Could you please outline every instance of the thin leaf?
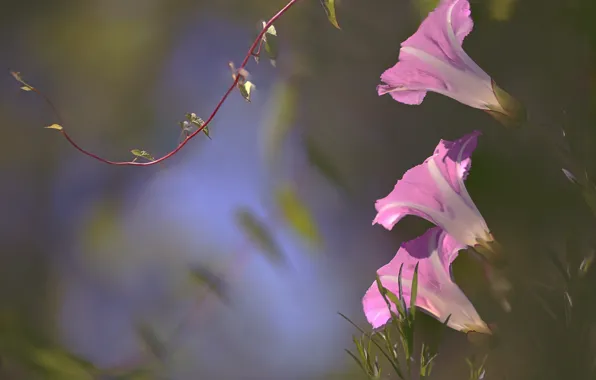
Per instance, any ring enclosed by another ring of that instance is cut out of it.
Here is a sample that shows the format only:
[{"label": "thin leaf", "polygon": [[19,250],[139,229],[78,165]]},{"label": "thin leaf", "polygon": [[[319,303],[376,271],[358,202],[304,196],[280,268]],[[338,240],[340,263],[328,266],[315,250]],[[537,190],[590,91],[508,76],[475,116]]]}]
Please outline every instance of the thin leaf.
[{"label": "thin leaf", "polygon": [[298,96],[295,86],[286,81],[276,82],[271,92],[270,103],[268,107],[270,111],[264,124],[262,137],[263,141],[263,155],[269,166],[274,166],[281,162],[280,158],[283,152],[283,144],[287,137],[294,123],[297,113],[297,104]]},{"label": "thin leaf", "polygon": [[262,250],[273,263],[280,264],[286,261],[281,248],[270,232],[265,224],[251,212],[245,209],[238,209],[235,214],[237,224],[252,242],[256,244],[258,248]]},{"label": "thin leaf", "polygon": [[165,358],[166,354],[166,348],[164,344],[157,336],[154,331],[150,326],[143,323],[139,323],[136,328],[138,336],[145,345],[151,354],[156,358],[161,360]]},{"label": "thin leaf", "polygon": [[276,189],[275,193],[277,204],[281,212],[284,219],[295,232],[309,243],[318,246],[321,244],[322,240],[313,216],[308,208],[297,195],[291,184],[284,184]]},{"label": "thin leaf", "polygon": [[346,349],[344,349],[353,359],[359,366],[362,370],[362,371],[366,373],[366,371],[363,365],[360,361],[350,350]]},{"label": "thin leaf", "polygon": [[220,277],[213,273],[210,269],[203,266],[196,266],[190,270],[190,275],[192,280],[198,284],[206,286],[221,299],[226,302],[229,302],[229,287],[227,283]]},{"label": "thin leaf", "polygon": [[579,181],[577,179],[575,175],[574,175],[568,170],[564,168],[562,168],[562,171],[568,180],[572,183],[576,185],[579,185]]},{"label": "thin leaf", "polygon": [[320,0],[320,2],[324,9],[328,19],[332,25],[338,29],[341,29],[338,23],[336,16],[335,4],[335,0]]},{"label": "thin leaf", "polygon": [[595,255],[595,251],[593,249],[582,261],[579,267],[578,275],[581,277],[585,276],[594,262]]},{"label": "thin leaf", "polygon": [[132,149],[131,152],[136,158],[134,159],[141,158],[145,159],[149,161],[154,161],[155,159],[153,156],[146,151],[137,149]]},{"label": "thin leaf", "polygon": [[417,262],[415,267],[413,276],[411,290],[410,305],[410,314],[413,320],[415,318],[416,308],[417,293],[418,283],[418,274],[419,262]]},{"label": "thin leaf", "polygon": [[570,280],[570,274],[568,269],[558,256],[557,253],[549,249],[547,250],[548,256],[555,267],[559,272],[567,284]]},{"label": "thin leaf", "polygon": [[51,129],[58,130],[60,131],[64,129],[63,128],[61,125],[57,124],[53,124],[49,126],[44,127],[47,129]]}]

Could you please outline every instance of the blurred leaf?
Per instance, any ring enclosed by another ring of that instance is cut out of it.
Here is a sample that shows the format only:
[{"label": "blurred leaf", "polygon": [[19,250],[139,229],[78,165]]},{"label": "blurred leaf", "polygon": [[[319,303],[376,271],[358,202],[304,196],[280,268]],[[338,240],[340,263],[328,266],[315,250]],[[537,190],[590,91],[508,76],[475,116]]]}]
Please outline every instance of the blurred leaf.
[{"label": "blurred leaf", "polygon": [[146,159],[150,161],[154,161],[155,160],[153,156],[151,155],[146,151],[137,149],[134,149],[130,151],[135,156],[136,156],[135,160],[138,158],[142,158]]},{"label": "blurred leaf", "polygon": [[328,18],[332,25],[338,29],[341,29],[339,25],[336,17],[335,4],[335,0],[320,0],[320,2],[324,9]]},{"label": "blurred leaf", "polygon": [[594,260],[595,254],[594,250],[592,250],[582,261],[579,268],[579,276],[585,276],[592,265]]},{"label": "blurred leaf", "polygon": [[271,111],[265,124],[263,136],[264,142],[264,152],[265,158],[269,164],[275,164],[279,162],[282,151],[283,143],[288,134],[291,129],[296,117],[297,93],[295,87],[286,81],[281,81],[276,83],[271,91],[271,103],[269,107]]},{"label": "blurred leaf", "polygon": [[492,82],[492,86],[493,92],[498,102],[500,107],[488,106],[488,110],[486,112],[492,116],[504,126],[508,128],[517,128],[523,126],[527,120],[527,112],[524,106],[516,99],[497,85],[493,79]]},{"label": "blurred leaf", "polygon": [[157,336],[153,328],[148,325],[144,323],[139,323],[136,327],[136,329],[138,336],[149,351],[155,358],[162,360],[165,358],[167,352],[164,344]]},{"label": "blurred leaf", "polygon": [[254,243],[267,255],[269,259],[275,263],[280,263],[285,262],[285,258],[280,246],[278,244],[264,223],[260,220],[251,212],[245,209],[240,209],[236,211],[236,222],[242,230],[251,240]]},{"label": "blurred leaf", "polygon": [[307,136],[304,140],[308,162],[321,172],[320,173],[337,187],[346,190],[348,189],[340,174],[337,167],[331,163],[329,159],[322,150],[317,147],[313,139]]},{"label": "blurred leaf", "polygon": [[513,13],[514,8],[516,0],[491,0],[489,5],[491,17],[496,20],[501,21],[505,21],[509,19]]},{"label": "blurred leaf", "polygon": [[10,312],[3,312],[0,316],[0,357],[4,360],[12,361],[26,369],[41,375],[43,379],[56,380],[91,380],[99,371],[92,363],[74,354],[45,338],[41,333],[25,323],[17,314]]},{"label": "blurred leaf", "polygon": [[318,231],[315,220],[307,206],[301,201],[297,195],[293,186],[287,183],[280,186],[276,190],[276,196],[277,204],[285,220],[295,232],[308,242],[317,246],[321,244],[322,239]]},{"label": "blurred leaf", "polygon": [[485,355],[481,363],[477,366],[476,365],[474,356],[465,359],[468,365],[470,373],[469,378],[471,380],[483,380],[485,377],[486,372],[485,365],[488,355]]},{"label": "blurred leaf", "polygon": [[29,86],[21,86],[21,89],[25,91],[32,91],[33,89]]},{"label": "blurred leaf", "polygon": [[420,378],[429,377],[432,371],[434,365],[434,361],[438,355],[438,353],[432,350],[431,350],[430,346],[422,342],[422,345],[420,357]]},{"label": "blurred leaf", "polygon": [[547,258],[549,258],[551,262],[555,267],[561,275],[565,282],[568,284],[571,279],[568,266],[566,262],[562,261],[558,254],[554,251],[550,249],[547,249]]},{"label": "blurred leaf", "polygon": [[220,277],[213,273],[210,269],[203,266],[196,266],[190,270],[191,277],[193,281],[201,285],[205,285],[221,299],[225,301],[229,301],[228,290],[228,286],[226,282]]},{"label": "blurred leaf", "polygon": [[576,185],[579,185],[579,183],[576,177],[568,170],[563,168],[562,170],[564,174],[570,182]]},{"label": "blurred leaf", "polygon": [[59,131],[63,130],[63,127],[61,125],[57,124],[53,124],[49,126],[44,127],[48,129],[60,130]]},{"label": "blurred leaf", "polygon": [[68,352],[60,348],[42,349],[32,347],[33,360],[38,366],[42,367],[50,379],[77,380],[94,379],[93,373],[97,371],[92,364],[75,356]]}]

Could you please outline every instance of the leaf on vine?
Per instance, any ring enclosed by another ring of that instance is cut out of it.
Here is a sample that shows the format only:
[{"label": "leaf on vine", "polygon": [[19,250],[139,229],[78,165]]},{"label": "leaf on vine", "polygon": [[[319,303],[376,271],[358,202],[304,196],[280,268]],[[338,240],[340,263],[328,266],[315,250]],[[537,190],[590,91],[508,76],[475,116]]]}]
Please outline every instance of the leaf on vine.
[{"label": "leaf on vine", "polygon": [[134,149],[130,152],[135,156],[135,160],[138,158],[142,158],[146,159],[150,161],[154,161],[155,159],[153,156],[146,151],[144,150]]},{"label": "leaf on vine", "polygon": [[53,124],[49,126],[44,127],[47,129],[52,129],[60,131],[64,129],[63,128],[61,125],[57,124]]},{"label": "leaf on vine", "polygon": [[336,16],[335,4],[335,0],[320,0],[320,2],[324,9],[331,24],[338,29],[341,29],[338,23]]},{"label": "leaf on vine", "polygon": [[186,117],[187,121],[180,124],[184,132],[190,133],[190,126],[192,125],[196,127],[202,131],[209,139],[211,139],[210,134],[209,127],[205,125],[205,121],[194,113],[186,113]]},{"label": "leaf on vine", "polygon": [[251,94],[254,88],[256,88],[256,87],[253,83],[249,81],[245,81],[244,83],[238,83],[238,87],[242,96],[247,102],[251,102]]},{"label": "leaf on vine", "polygon": [[290,183],[285,183],[278,187],[275,192],[277,204],[283,217],[288,224],[300,237],[304,239],[310,244],[317,246],[321,244],[322,240],[317,227],[316,223],[312,214],[308,208],[297,195],[294,187]]},{"label": "leaf on vine", "polygon": [[256,86],[251,82],[247,80],[249,74],[247,70],[243,68],[236,69],[233,62],[229,62],[229,66],[232,72],[232,78],[236,81],[237,79],[237,86],[241,94],[245,99],[246,101],[250,102],[251,93]]},{"label": "leaf on vine", "polygon": [[266,254],[271,261],[278,264],[285,262],[285,258],[281,248],[265,224],[255,215],[250,211],[246,209],[238,209],[235,214],[236,223],[247,236],[262,252]]},{"label": "leaf on vine", "polygon": [[20,88],[24,91],[30,91],[34,90],[34,87],[30,85],[26,82],[23,79],[20,73],[21,72],[11,71],[10,72],[11,74],[15,80],[19,82],[22,86]]},{"label": "leaf on vine", "polygon": [[[274,67],[276,66],[276,60],[278,56],[279,48],[278,41],[277,32],[273,24],[267,28],[267,30],[263,36],[263,41],[266,52],[271,62]],[[266,22],[262,20],[262,27],[265,28],[266,26]]]}]

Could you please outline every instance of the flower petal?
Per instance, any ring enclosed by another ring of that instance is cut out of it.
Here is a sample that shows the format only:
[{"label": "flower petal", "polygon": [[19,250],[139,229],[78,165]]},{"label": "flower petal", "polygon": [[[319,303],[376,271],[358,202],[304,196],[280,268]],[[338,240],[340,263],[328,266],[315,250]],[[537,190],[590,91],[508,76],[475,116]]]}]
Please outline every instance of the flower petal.
[{"label": "flower petal", "polygon": [[468,63],[465,58],[461,57],[462,53],[466,56],[461,47],[464,39],[473,30],[473,22],[471,18],[470,6],[468,0],[442,0],[435,10],[433,10],[421,24],[416,33],[402,43],[402,47],[411,47],[423,51],[452,65],[462,70],[468,69]]},{"label": "flower petal", "polygon": [[392,229],[395,224],[406,215],[413,215],[421,217],[441,227],[451,234],[461,242],[468,245],[475,245],[478,238],[486,239],[488,235],[488,229],[484,220],[471,199],[463,183],[471,166],[471,155],[476,146],[476,142],[480,132],[476,131],[453,142],[441,140],[432,156],[419,165],[409,169],[396,184],[392,192],[384,198],[377,201],[375,205],[378,212],[373,222],[381,224],[387,229]]},{"label": "flower petal", "polygon": [[417,32],[401,44],[398,63],[383,73],[380,80],[384,83],[376,88],[379,95],[389,93],[396,100],[405,104],[417,105],[421,103],[427,91],[437,92],[472,107],[485,110],[501,110],[494,93],[491,78],[463,50],[462,43],[473,27],[468,0],[442,0],[438,7],[422,22]]},{"label": "flower petal", "polygon": [[[393,259],[386,265],[379,269],[378,274],[383,286],[395,294],[399,295],[398,275],[403,264],[401,281],[404,300],[408,307],[410,303],[411,285],[416,264],[419,264],[418,281],[418,289],[416,305],[442,322],[450,316],[448,326],[456,330],[465,331],[491,332],[482,320],[468,299],[460,289],[453,281],[450,274],[450,268],[458,253],[464,246],[439,228],[432,228],[418,238],[403,244]],[[363,297],[363,306],[366,317],[374,328],[380,327],[387,323],[391,317],[388,307],[374,282]],[[395,305],[391,305],[393,310],[396,311]]]}]

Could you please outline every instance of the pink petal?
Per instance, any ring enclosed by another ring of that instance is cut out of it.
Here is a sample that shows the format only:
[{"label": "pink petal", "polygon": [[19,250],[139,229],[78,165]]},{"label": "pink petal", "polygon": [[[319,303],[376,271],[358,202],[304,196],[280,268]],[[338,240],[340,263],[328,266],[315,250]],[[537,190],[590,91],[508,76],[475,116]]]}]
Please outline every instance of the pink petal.
[{"label": "pink petal", "polygon": [[[471,18],[470,6],[468,0],[442,0],[436,9],[429,13],[427,17],[421,24],[417,31],[400,46],[405,47],[412,47],[425,52],[450,64],[463,70],[467,67],[466,63],[461,60],[459,52],[455,48],[449,36],[452,31],[460,50],[464,39],[473,30],[473,22]],[[449,12],[451,9],[451,23],[449,23]]]},{"label": "pink petal", "polygon": [[[449,326],[458,330],[469,329],[486,332],[487,328],[469,301],[453,281],[450,274],[450,268],[459,251],[465,247],[439,228],[432,228],[418,238],[403,244],[393,259],[377,272],[384,287],[399,296],[398,274],[402,266],[402,290],[405,303],[409,308],[411,297],[411,285],[416,264],[419,264],[418,289],[418,296],[416,300],[416,305],[441,321],[451,315]],[[363,306],[366,317],[374,328],[382,327],[392,317],[375,281],[370,287],[363,298]],[[396,312],[395,304],[391,307]]]},{"label": "pink petal", "polygon": [[377,87],[378,95],[390,94],[396,100],[405,104],[416,105],[422,102],[427,91],[432,91],[451,97],[460,102],[476,108],[489,109],[488,105],[495,106],[496,99],[492,90],[491,79],[463,50],[462,43],[473,27],[468,0],[442,0],[438,7],[428,15],[414,34],[401,44],[399,61],[381,75],[382,84]]},{"label": "pink petal", "polygon": [[455,193],[461,195],[461,200],[471,208],[476,209],[462,185],[471,167],[471,154],[476,147],[477,137],[481,134],[478,130],[453,142],[441,140],[432,156],[419,165],[407,171],[388,196],[376,202],[377,215],[373,222],[381,224],[388,229],[392,229],[394,225],[406,215],[416,215],[445,228],[435,215],[439,214],[453,217],[454,210],[450,210],[452,197],[447,196],[431,175],[429,167],[432,161],[439,170],[441,175]]}]

